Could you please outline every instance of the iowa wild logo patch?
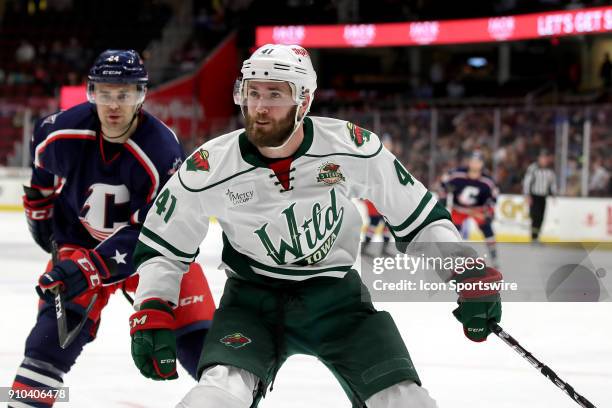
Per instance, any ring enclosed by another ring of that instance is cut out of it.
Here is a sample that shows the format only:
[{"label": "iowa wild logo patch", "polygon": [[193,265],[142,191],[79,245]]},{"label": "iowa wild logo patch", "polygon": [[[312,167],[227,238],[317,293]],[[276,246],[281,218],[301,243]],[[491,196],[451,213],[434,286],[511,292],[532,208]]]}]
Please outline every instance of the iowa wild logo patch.
[{"label": "iowa wild logo patch", "polygon": [[333,163],[327,162],[319,168],[319,173],[317,177],[317,182],[322,182],[328,185],[330,185],[345,181],[345,177],[340,170],[340,165]]},{"label": "iowa wild logo patch", "polygon": [[352,139],[356,146],[361,147],[365,143],[370,141],[371,132],[352,123],[348,122],[347,125]]},{"label": "iowa wild logo patch", "polygon": [[192,155],[187,161],[186,167],[187,171],[210,171],[210,165],[208,161],[209,154],[208,150],[200,149]]},{"label": "iowa wild logo patch", "polygon": [[247,337],[240,333],[236,333],[227,335],[219,341],[229,347],[236,348],[240,348],[252,342],[250,338]]}]

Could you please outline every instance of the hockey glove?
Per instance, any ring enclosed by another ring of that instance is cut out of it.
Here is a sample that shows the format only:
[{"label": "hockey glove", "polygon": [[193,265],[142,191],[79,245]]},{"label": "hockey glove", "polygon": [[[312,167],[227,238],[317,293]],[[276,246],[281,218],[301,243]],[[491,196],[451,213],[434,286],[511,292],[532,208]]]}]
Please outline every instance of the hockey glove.
[{"label": "hockey glove", "polygon": [[177,354],[176,349],[176,340],[173,328],[175,323],[173,311],[169,304],[159,299],[150,299],[143,302],[139,311],[133,314],[130,318],[131,352],[134,363],[143,375],[154,380],[170,380],[178,378],[176,367]]},{"label": "hockey glove", "polygon": [[24,186],[24,191],[23,202],[29,231],[37,244],[46,252],[51,253],[52,248],[51,239],[53,232],[52,220],[53,212],[53,202],[56,197],[55,193],[45,198],[39,189]]},{"label": "hockey glove", "polygon": [[458,307],[453,311],[453,315],[463,324],[464,333],[468,339],[477,342],[485,341],[488,336],[491,332],[488,326],[490,321],[500,322],[502,313],[501,306],[501,299],[498,291],[479,287],[486,283],[491,283],[500,281],[503,278],[500,272],[490,267],[486,267],[478,270],[468,271],[455,277],[455,281],[459,284],[474,284],[472,288],[464,285],[464,289],[459,291]]},{"label": "hockey glove", "polygon": [[53,266],[52,270],[42,275],[39,279],[36,290],[40,297],[47,302],[53,304],[54,302],[54,293],[58,290],[63,291],[65,300],[69,301],[89,290],[95,289],[102,285],[102,280],[110,277],[110,274],[106,266],[104,261],[96,251],[92,250],[78,249],[67,259],[59,262]]}]

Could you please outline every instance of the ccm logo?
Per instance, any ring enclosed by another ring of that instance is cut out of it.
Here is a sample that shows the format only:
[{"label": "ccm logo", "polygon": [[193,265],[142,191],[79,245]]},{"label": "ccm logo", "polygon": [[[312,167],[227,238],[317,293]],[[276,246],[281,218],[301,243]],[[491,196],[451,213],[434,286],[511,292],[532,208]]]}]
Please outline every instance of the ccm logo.
[{"label": "ccm logo", "polygon": [[204,302],[204,295],[199,295],[197,296],[192,296],[180,299],[179,302],[179,306],[186,306],[192,304]]},{"label": "ccm logo", "polygon": [[468,332],[473,332],[477,333],[480,332],[484,332],[484,328],[467,328]]},{"label": "ccm logo", "polygon": [[134,328],[139,325],[143,325],[146,324],[147,316],[146,314],[141,317],[140,318],[136,317],[131,320],[130,323],[130,327],[133,328]]},{"label": "ccm logo", "polygon": [[160,359],[160,364],[168,364],[175,363],[175,359],[162,359],[161,361]]}]

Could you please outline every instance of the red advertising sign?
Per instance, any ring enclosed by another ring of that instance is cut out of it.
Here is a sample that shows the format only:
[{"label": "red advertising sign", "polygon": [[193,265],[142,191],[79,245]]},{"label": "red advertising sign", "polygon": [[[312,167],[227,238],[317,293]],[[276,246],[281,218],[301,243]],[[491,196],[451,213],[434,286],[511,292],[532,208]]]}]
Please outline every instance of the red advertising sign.
[{"label": "red advertising sign", "polygon": [[235,113],[232,92],[234,82],[238,74],[238,65],[235,34],[217,47],[194,73],[169,82],[149,91],[145,104],[145,108],[174,130],[179,138],[186,140],[192,140],[203,137],[213,127],[221,122],[225,121]]},{"label": "red advertising sign", "polygon": [[75,86],[62,86],[60,89],[60,109],[65,110],[70,108],[79,104],[87,101],[86,89],[86,85],[79,85]]},{"label": "red advertising sign", "polygon": [[256,45],[260,46],[269,43],[297,44],[307,47],[320,48],[331,47],[335,48],[391,46],[414,46],[436,44],[454,44],[520,40],[554,36],[564,36],[612,32],[612,7],[604,7],[531,14],[473,19],[395,23],[342,25],[266,26],[256,28]]}]

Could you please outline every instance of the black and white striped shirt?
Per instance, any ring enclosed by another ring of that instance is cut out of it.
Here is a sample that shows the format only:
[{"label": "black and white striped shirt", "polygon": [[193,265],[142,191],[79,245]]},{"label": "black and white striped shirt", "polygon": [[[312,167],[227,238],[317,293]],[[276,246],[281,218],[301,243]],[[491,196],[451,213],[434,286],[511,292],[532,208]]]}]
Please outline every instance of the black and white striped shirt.
[{"label": "black and white striped shirt", "polygon": [[532,163],[527,169],[523,181],[523,192],[526,196],[531,194],[541,196],[554,195],[557,193],[556,178],[554,171],[549,168],[540,168],[537,163]]}]

